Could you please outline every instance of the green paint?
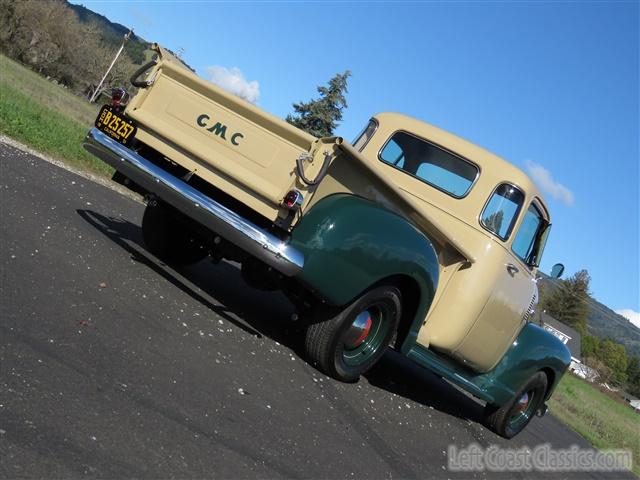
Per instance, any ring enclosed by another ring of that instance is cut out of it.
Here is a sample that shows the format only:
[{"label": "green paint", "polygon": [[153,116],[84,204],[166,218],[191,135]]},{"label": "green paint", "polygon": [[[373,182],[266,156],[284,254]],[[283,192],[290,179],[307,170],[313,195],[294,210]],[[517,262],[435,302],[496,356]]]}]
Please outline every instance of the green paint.
[{"label": "green paint", "polygon": [[[196,124],[200,127],[204,128],[208,131],[221,138],[227,141],[227,137],[226,137],[228,126],[220,122],[216,122],[215,124],[211,125],[212,122],[209,122],[212,118],[207,114],[202,113],[196,119]],[[244,134],[237,132],[232,134],[229,141],[235,146],[239,146],[240,144],[239,140],[244,138]]]},{"label": "green paint", "polygon": [[219,122],[217,122],[217,123],[209,128],[207,128],[207,131],[211,132],[218,136],[219,136],[224,139],[226,139],[225,135],[227,128],[226,126]]},{"label": "green paint", "polygon": [[410,358],[460,386],[479,398],[498,405],[504,405],[533,374],[542,369],[548,369],[554,373],[547,396],[548,397],[570,363],[570,353],[562,342],[538,326],[530,323],[525,325],[516,340],[496,367],[490,372],[479,374],[416,343],[417,334],[433,298],[438,279],[438,264],[436,254],[429,240],[405,219],[372,202],[352,195],[336,194],[322,200],[306,213],[293,233],[291,244],[305,254],[305,265],[298,279],[334,305],[346,305],[369,287],[389,277],[400,275],[413,279],[419,287],[421,294],[416,315],[413,320],[411,330],[401,349]]},{"label": "green paint", "polygon": [[210,119],[210,117],[206,114],[203,114],[199,115],[196,121],[199,126],[204,127],[207,125],[206,120]]},{"label": "green paint", "polygon": [[550,381],[546,398],[548,398],[571,362],[571,355],[567,348],[560,340],[537,325],[527,323],[503,358],[494,369],[486,373],[479,374],[466,369],[460,365],[416,343],[407,356],[421,365],[432,370],[478,397],[496,405],[502,405],[512,398],[516,391],[537,372],[543,369],[550,369],[554,374],[554,380]]},{"label": "green paint", "polygon": [[293,231],[291,244],[305,255],[304,270],[298,275],[298,279],[334,305],[346,305],[371,286],[389,277],[400,275],[414,280],[421,293],[417,310],[410,332],[403,345],[403,351],[408,350],[413,344],[433,298],[438,279],[439,268],[436,253],[429,240],[405,219],[368,200],[348,194],[336,194],[322,200],[304,215],[300,223]]},{"label": "green paint", "polygon": [[244,135],[240,133],[236,133],[232,135],[231,140],[230,140],[232,144],[238,146],[239,144],[239,139],[244,138]]}]

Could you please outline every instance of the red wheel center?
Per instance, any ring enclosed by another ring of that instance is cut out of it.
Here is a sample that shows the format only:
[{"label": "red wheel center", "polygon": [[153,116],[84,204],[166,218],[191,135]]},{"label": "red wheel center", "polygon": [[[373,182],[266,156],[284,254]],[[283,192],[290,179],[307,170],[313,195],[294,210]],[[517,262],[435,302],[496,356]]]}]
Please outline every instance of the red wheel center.
[{"label": "red wheel center", "polygon": [[362,328],[362,331],[360,335],[353,343],[354,347],[358,346],[366,339],[370,332],[372,325],[373,322],[370,316],[368,316],[364,325]]},{"label": "red wheel center", "polygon": [[517,414],[521,414],[525,412],[529,404],[529,398],[528,391],[521,396],[516,405],[515,409],[515,413]]}]

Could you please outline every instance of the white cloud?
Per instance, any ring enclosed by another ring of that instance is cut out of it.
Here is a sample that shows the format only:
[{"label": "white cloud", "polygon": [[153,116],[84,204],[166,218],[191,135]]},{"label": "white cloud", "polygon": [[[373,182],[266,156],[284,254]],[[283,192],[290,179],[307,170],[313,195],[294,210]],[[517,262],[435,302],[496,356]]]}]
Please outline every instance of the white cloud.
[{"label": "white cloud", "polygon": [[565,186],[553,179],[551,173],[544,167],[530,160],[525,160],[525,166],[535,183],[546,193],[568,206],[573,206],[575,201],[573,192]]},{"label": "white cloud", "polygon": [[228,68],[221,66],[216,65],[205,68],[211,81],[229,92],[238,96],[252,103],[256,102],[260,95],[259,82],[255,80],[251,81],[247,81],[239,68],[235,67]]},{"label": "white cloud", "polygon": [[626,318],[634,325],[638,328],[640,328],[640,312],[637,312],[631,309],[619,309],[621,310],[616,310],[616,312]]}]

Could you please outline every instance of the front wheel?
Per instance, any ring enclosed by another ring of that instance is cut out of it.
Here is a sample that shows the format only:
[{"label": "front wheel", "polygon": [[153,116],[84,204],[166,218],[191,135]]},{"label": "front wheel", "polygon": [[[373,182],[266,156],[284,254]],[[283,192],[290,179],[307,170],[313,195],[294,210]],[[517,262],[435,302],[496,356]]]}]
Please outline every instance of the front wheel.
[{"label": "front wheel", "polygon": [[505,438],[512,438],[523,430],[528,424],[539,409],[543,405],[548,383],[546,375],[542,372],[538,372],[529,379],[529,380],[514,396],[511,400],[504,405],[499,407],[494,405],[486,404],[484,416],[485,424],[492,430],[499,435]]},{"label": "front wheel", "polygon": [[352,382],[358,380],[359,376],[368,370],[381,358],[396,332],[401,314],[401,295],[399,290],[392,286],[381,286],[367,292],[336,314],[324,314],[324,318],[308,327],[305,340],[305,348],[308,359],[326,374],[342,381]]}]

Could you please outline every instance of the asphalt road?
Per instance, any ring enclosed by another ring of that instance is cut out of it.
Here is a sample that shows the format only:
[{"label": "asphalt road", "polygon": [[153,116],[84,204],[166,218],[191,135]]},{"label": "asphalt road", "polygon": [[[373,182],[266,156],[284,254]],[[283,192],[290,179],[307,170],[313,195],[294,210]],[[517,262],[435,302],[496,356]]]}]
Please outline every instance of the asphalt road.
[{"label": "asphalt road", "polygon": [[480,405],[448,383],[394,353],[387,353],[380,365],[357,384],[341,384],[322,375],[302,360],[300,337],[288,321],[292,308],[281,295],[257,292],[244,285],[234,264],[204,262],[180,271],[167,267],[145,250],[141,237],[142,205],[111,190],[6,145],[0,143],[0,478],[95,478],[496,478],[602,478],[600,473],[517,473],[469,472],[461,474],[447,470],[447,449],[451,444],[460,449],[475,443],[484,448],[493,445],[516,449],[550,443],[555,449],[589,445],[551,415],[535,420],[524,433],[511,441],[500,439],[479,424]]}]

